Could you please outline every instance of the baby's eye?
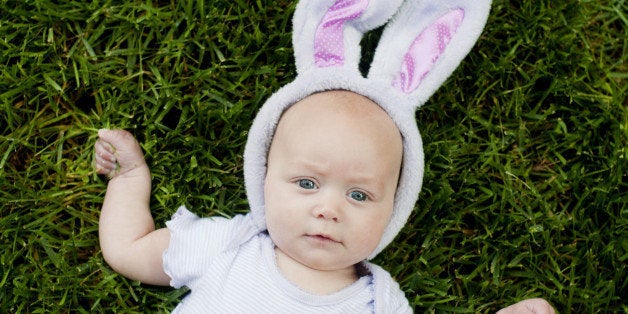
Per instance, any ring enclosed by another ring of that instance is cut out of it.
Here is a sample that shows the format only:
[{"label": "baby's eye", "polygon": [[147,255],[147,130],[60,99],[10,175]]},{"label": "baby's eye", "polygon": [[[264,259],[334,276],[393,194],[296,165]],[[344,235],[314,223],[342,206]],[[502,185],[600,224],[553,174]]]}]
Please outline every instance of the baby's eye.
[{"label": "baby's eye", "polygon": [[298,182],[299,186],[304,189],[312,189],[316,188],[316,187],[315,183],[311,180],[307,179],[300,179]]},{"label": "baby's eye", "polygon": [[364,192],[358,191],[353,191],[351,192],[350,193],[350,197],[355,200],[361,202],[367,201],[368,197]]}]

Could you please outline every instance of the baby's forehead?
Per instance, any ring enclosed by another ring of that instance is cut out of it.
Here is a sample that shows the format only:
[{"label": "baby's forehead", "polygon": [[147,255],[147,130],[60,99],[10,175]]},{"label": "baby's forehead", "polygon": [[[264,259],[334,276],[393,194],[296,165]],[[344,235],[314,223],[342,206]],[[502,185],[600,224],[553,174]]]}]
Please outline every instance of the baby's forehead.
[{"label": "baby's forehead", "polygon": [[360,119],[375,119],[388,120],[394,123],[386,111],[375,102],[367,97],[351,91],[341,90],[331,90],[312,94],[302,99],[291,106],[286,110],[280,119],[280,121],[287,117],[290,119],[301,118],[333,117],[337,119],[359,120]]},{"label": "baby's forehead", "polygon": [[[352,141],[343,143],[343,139],[347,140],[346,134],[354,139],[354,143],[360,141],[378,151],[383,147],[391,151],[401,151],[403,139],[397,125],[384,109],[368,98],[356,93],[344,91],[332,91],[313,94],[296,103],[285,111],[280,119],[271,143],[281,142],[285,145],[302,145],[304,141],[311,145],[315,143],[333,150],[352,146]],[[330,143],[336,143],[340,148],[334,148]]]}]

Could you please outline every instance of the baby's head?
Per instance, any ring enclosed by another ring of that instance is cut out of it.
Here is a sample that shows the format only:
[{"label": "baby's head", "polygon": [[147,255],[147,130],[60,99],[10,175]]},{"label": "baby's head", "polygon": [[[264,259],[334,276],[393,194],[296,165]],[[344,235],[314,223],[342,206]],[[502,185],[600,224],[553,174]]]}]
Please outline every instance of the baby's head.
[{"label": "baby's head", "polygon": [[[274,204],[267,200],[267,174],[272,176],[275,167],[285,167],[284,162],[278,160],[282,145],[287,152],[298,144],[313,150],[324,157],[340,157],[344,154],[371,149],[367,156],[356,155],[367,160],[378,154],[372,147],[383,148],[384,154],[369,165],[368,170],[382,171],[388,166],[387,174],[394,177],[393,183],[385,185],[392,190],[392,212],[380,220],[385,230],[375,233],[373,227],[367,230],[379,240],[374,249],[370,245],[367,259],[372,259],[390,243],[404,226],[414,207],[420,190],[423,171],[423,158],[422,143],[416,124],[413,107],[403,106],[406,98],[377,81],[328,70],[315,80],[304,77],[285,86],[274,94],[260,109],[251,128],[244,154],[244,172],[248,199],[253,220],[261,231],[269,228],[266,208]],[[356,197],[362,193],[353,193]]]},{"label": "baby's head", "polygon": [[[392,189],[392,211],[389,203],[385,207],[389,212],[377,223],[363,222],[372,225],[368,233],[375,233],[380,240],[373,250],[372,244],[376,239],[361,239],[362,243],[368,243],[369,259],[374,257],[393,241],[412,213],[421,188],[424,167],[422,141],[416,125],[415,110],[424,103],[446,79],[470,50],[480,34],[488,16],[491,0],[466,1],[462,0],[419,1],[387,0],[355,1],[332,0],[299,0],[293,21],[293,43],[297,76],[294,81],[277,90],[261,107],[250,130],[244,154],[244,175],[252,219],[259,230],[273,229],[275,206],[288,206],[284,204],[275,205],[274,194],[275,171],[286,171],[293,166],[281,158],[294,158],[300,153],[325,162],[310,162],[315,166],[331,171],[335,175],[391,169],[386,175],[376,175],[380,180],[396,182],[385,186]],[[384,28],[366,75],[362,75],[360,43],[364,34],[385,24]],[[325,185],[309,178],[296,176],[292,186],[313,194],[312,188],[319,193]],[[388,136],[381,133],[380,127],[396,135],[390,143],[390,151],[383,155],[372,147]],[[359,162],[341,168],[333,163],[343,156],[342,160],[354,158]],[[365,195],[358,190],[345,190],[350,202]],[[376,118],[383,123],[366,122]],[[328,105],[337,102],[343,103],[337,107]],[[400,141],[403,153],[397,149]],[[371,163],[372,168],[361,165]],[[328,92],[343,90],[351,92]]]},{"label": "baby's head", "polygon": [[382,108],[368,98],[352,92],[336,90],[312,94],[293,105],[281,116],[271,143],[268,157],[264,188],[266,223],[270,235],[277,247],[292,258],[313,268],[330,270],[355,264],[367,258],[378,246],[392,214],[403,154],[402,137],[395,123]]}]

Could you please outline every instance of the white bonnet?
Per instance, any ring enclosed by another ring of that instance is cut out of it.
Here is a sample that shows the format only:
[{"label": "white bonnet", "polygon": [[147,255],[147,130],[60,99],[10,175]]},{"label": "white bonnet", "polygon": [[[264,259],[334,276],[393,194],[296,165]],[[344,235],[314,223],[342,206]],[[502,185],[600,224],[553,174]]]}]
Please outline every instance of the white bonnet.
[{"label": "white bonnet", "polygon": [[[429,1],[369,0],[301,0],[297,6],[293,21],[293,42],[298,75],[294,81],[284,86],[272,95],[261,108],[251,127],[244,154],[244,171],[247,194],[253,218],[260,230],[266,230],[264,207],[264,184],[268,151],[278,122],[283,112],[293,104],[314,93],[331,90],[348,90],[367,97],[384,109],[396,124],[402,134],[403,144],[403,161],[392,216],[379,244],[369,258],[373,258],[391,242],[405,224],[414,207],[420,191],[424,169],[422,141],[415,120],[415,110],[425,102],[455,69],[470,50],[482,31],[490,9],[490,0],[469,1],[461,0]],[[361,54],[359,45],[364,33],[387,23],[379,43],[367,77],[362,76],[358,68]]]}]

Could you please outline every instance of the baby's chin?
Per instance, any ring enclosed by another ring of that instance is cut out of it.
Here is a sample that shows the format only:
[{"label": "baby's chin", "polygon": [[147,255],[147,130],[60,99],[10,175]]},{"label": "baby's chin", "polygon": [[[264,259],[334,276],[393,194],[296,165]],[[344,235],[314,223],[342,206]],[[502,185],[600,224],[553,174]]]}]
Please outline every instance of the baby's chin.
[{"label": "baby's chin", "polygon": [[296,261],[311,269],[319,271],[328,272],[351,273],[355,273],[356,265],[358,265],[366,259],[365,255],[362,259],[355,259],[339,261],[330,261],[329,258],[301,258]]}]

